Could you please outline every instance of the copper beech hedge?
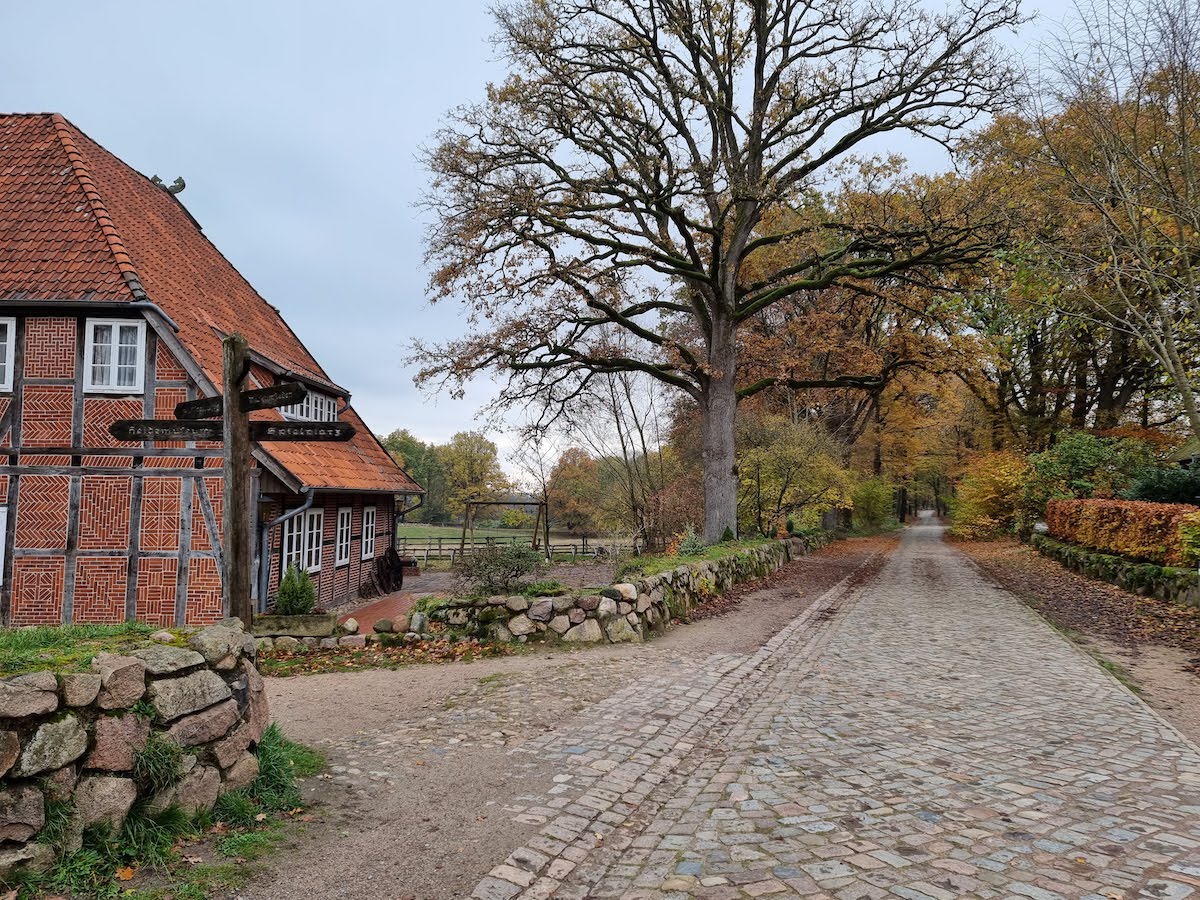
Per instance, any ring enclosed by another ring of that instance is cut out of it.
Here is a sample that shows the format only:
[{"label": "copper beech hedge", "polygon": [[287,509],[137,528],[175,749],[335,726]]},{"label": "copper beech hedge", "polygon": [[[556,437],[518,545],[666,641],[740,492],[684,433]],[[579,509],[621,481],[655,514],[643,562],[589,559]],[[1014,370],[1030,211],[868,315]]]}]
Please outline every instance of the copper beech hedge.
[{"label": "copper beech hedge", "polygon": [[1117,500],[1069,500],[1049,500],[1046,511],[1047,532],[1054,538],[1124,557],[1169,566],[1194,565],[1200,558],[1200,506]]}]

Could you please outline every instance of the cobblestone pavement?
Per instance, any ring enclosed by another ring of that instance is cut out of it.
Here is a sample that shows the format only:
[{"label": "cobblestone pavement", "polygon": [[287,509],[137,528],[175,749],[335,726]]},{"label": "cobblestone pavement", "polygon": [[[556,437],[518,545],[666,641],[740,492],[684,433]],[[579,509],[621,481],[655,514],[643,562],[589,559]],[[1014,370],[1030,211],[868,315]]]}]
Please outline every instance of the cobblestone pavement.
[{"label": "cobblestone pavement", "polygon": [[857,587],[850,579],[827,593],[753,654],[720,655],[651,668],[568,724],[512,748],[513,757],[559,771],[548,794],[517,798],[506,807],[517,829],[539,829],[479,883],[472,896],[486,900],[546,898],[741,898],[745,897],[892,898],[945,900],[956,898],[1200,898],[1200,753],[1100,668],[942,541],[940,528],[913,527],[880,575]]}]

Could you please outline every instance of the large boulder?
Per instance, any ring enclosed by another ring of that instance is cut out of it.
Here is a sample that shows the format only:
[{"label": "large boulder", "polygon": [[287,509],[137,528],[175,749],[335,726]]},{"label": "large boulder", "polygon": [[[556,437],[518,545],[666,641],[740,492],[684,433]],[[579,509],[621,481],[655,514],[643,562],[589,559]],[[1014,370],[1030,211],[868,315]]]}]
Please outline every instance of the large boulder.
[{"label": "large boulder", "polygon": [[41,872],[51,868],[56,858],[55,849],[48,845],[32,842],[22,846],[0,847],[0,882],[7,883],[16,872]]},{"label": "large boulder", "polygon": [[113,832],[119,831],[137,796],[137,787],[131,779],[111,776],[89,776],[82,777],[74,793],[75,814],[73,824],[76,830],[103,823],[107,824]]},{"label": "large boulder", "polygon": [[32,785],[0,787],[0,841],[22,842],[31,839],[45,825],[45,802],[41,791]]},{"label": "large boulder", "polygon": [[58,687],[58,682],[55,674],[49,671],[40,671],[14,677],[9,679],[7,683],[43,691],[56,691]]},{"label": "large boulder", "polygon": [[528,610],[527,615],[530,620],[537,622],[548,623],[553,616],[555,611],[552,601],[548,600],[544,600],[534,603]]},{"label": "large boulder", "polygon": [[214,767],[194,764],[184,775],[178,784],[154,796],[149,802],[148,807],[150,811],[157,812],[171,806],[177,806],[186,812],[193,815],[200,811],[212,808],[221,793],[221,773]]},{"label": "large boulder", "polygon": [[206,658],[196,651],[177,647],[160,645],[132,651],[128,656],[141,660],[150,674],[154,676],[163,676],[204,664]]},{"label": "large boulder", "polygon": [[17,719],[47,714],[55,711],[58,707],[57,691],[48,691],[9,682],[0,682],[0,718]]},{"label": "large boulder", "polygon": [[571,628],[563,636],[563,640],[569,642],[586,642],[593,643],[602,640],[603,635],[599,623],[594,619],[587,619],[582,623]]},{"label": "large boulder", "polygon": [[556,613],[560,613],[565,612],[575,607],[576,603],[576,597],[569,595],[562,595],[549,598]]},{"label": "large boulder", "polygon": [[529,609],[530,605],[528,599],[523,596],[518,595],[514,595],[506,598],[504,605],[510,610],[514,612],[524,612]]},{"label": "large boulder", "polygon": [[597,609],[597,615],[602,619],[606,619],[616,615],[618,610],[616,601],[609,597],[605,596],[600,599]]},{"label": "large boulder", "polygon": [[549,629],[557,634],[562,635],[571,628],[571,620],[565,615],[557,615],[551,619],[548,625]]},{"label": "large boulder", "polygon": [[536,629],[536,625],[527,615],[519,614],[511,619],[507,625],[508,630],[515,636],[522,636],[532,634]]},{"label": "large boulder", "polygon": [[635,584],[627,583],[617,583],[612,586],[615,591],[620,595],[619,599],[630,601],[636,599],[638,593]]},{"label": "large boulder", "polygon": [[214,741],[224,736],[238,721],[240,716],[238,705],[232,698],[195,713],[183,717],[174,722],[167,731],[167,736],[183,747],[190,747]]},{"label": "large boulder", "polygon": [[609,640],[614,643],[627,642],[636,642],[640,643],[642,639],[640,631],[634,629],[625,617],[617,617],[605,624],[605,631]]},{"label": "large boulder", "polygon": [[122,716],[108,716],[99,718],[95,724],[95,740],[93,749],[84,762],[84,768],[115,772],[127,772],[134,768],[136,753],[145,747],[150,731],[150,722],[142,716],[129,713]]},{"label": "large boulder", "polygon": [[259,770],[258,760],[252,753],[246,752],[237,759],[234,764],[223,772],[223,784],[222,789],[225,791],[236,790],[250,786],[257,777]]},{"label": "large boulder", "polygon": [[148,697],[162,721],[169,722],[188,714],[195,712],[230,698],[231,692],[224,680],[215,672],[205,669],[182,677],[159,680],[152,683],[148,691]]},{"label": "large boulder", "polygon": [[70,707],[81,707],[88,706],[96,700],[101,687],[101,675],[93,673],[69,673],[61,676],[61,685],[64,702]]},{"label": "large boulder", "polygon": [[97,702],[102,709],[124,709],[132,706],[145,694],[145,680],[146,666],[142,661],[131,657],[102,653],[93,659],[92,668],[101,677],[101,686]]},{"label": "large boulder", "polygon": [[69,799],[74,791],[79,779],[79,774],[74,763],[44,774],[40,777],[41,787],[48,799],[58,801],[63,801]]},{"label": "large boulder", "polygon": [[593,611],[597,609],[600,603],[602,598],[596,595],[589,595],[580,598],[577,602],[578,608],[587,611]]},{"label": "large boulder", "polygon": [[246,635],[241,629],[220,625],[214,625],[203,629],[190,638],[188,644],[190,648],[200,654],[209,665],[218,670],[233,670],[247,646]]},{"label": "large boulder", "polygon": [[79,758],[87,750],[88,736],[84,727],[74,714],[68,714],[60,720],[46,723],[39,727],[27,744],[12,773],[19,777],[27,777],[53,769],[58,769]]},{"label": "large boulder", "polygon": [[6,774],[16,761],[20,753],[21,746],[18,735],[12,731],[0,731],[0,776]]}]

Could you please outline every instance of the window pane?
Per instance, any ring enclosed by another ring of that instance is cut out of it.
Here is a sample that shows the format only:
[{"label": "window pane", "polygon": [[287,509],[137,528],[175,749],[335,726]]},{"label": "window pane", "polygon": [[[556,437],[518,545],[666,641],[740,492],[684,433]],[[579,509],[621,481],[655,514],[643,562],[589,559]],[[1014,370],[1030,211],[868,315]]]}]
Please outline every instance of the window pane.
[{"label": "window pane", "polygon": [[97,324],[93,328],[93,343],[91,365],[91,380],[94,385],[105,386],[112,384],[111,374],[112,356],[112,325]]}]

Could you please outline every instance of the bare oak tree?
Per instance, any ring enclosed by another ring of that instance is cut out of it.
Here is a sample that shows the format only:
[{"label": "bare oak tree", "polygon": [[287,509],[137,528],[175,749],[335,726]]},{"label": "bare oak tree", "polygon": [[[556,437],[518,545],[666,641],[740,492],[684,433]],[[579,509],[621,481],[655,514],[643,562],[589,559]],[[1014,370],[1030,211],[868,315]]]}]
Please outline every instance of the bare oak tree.
[{"label": "bare oak tree", "polygon": [[[733,419],[739,398],[775,385],[871,388],[871,374],[793,381],[783,365],[775,376],[739,383],[739,328],[779,300],[853,279],[895,278],[921,267],[945,266],[980,251],[976,225],[962,209],[925,201],[920,182],[877,184],[882,197],[901,194],[910,215],[896,220],[861,221],[829,199],[838,181],[853,175],[852,154],[884,152],[888,133],[907,132],[944,142],[991,107],[1016,81],[993,37],[1019,22],[1017,0],[960,0],[940,15],[903,0],[517,0],[498,7],[496,45],[511,69],[505,83],[489,87],[486,101],[454,110],[427,155],[435,181],[426,201],[435,218],[428,245],[434,299],[459,298],[469,307],[469,334],[442,346],[417,345],[418,382],[461,388],[471,376],[487,371],[506,379],[499,403],[552,410],[574,397],[597,372],[642,371],[692,396],[702,409],[706,540],[715,542],[738,518]],[[783,249],[787,262],[760,276],[753,260]],[[613,325],[637,340],[615,346],[606,336]]]},{"label": "bare oak tree", "polygon": [[1200,328],[1200,10],[1193,0],[1147,0],[1131,3],[1102,1],[1080,9],[1080,23],[1058,48],[1054,107],[1036,110],[1032,116],[1042,143],[1036,158],[1053,191],[1060,191],[1076,204],[1062,220],[1070,225],[1040,242],[1040,248],[1063,267],[1065,298],[1081,298],[1088,314],[1135,337],[1176,387],[1193,436],[1200,437],[1200,398],[1194,383],[1197,333]]}]

